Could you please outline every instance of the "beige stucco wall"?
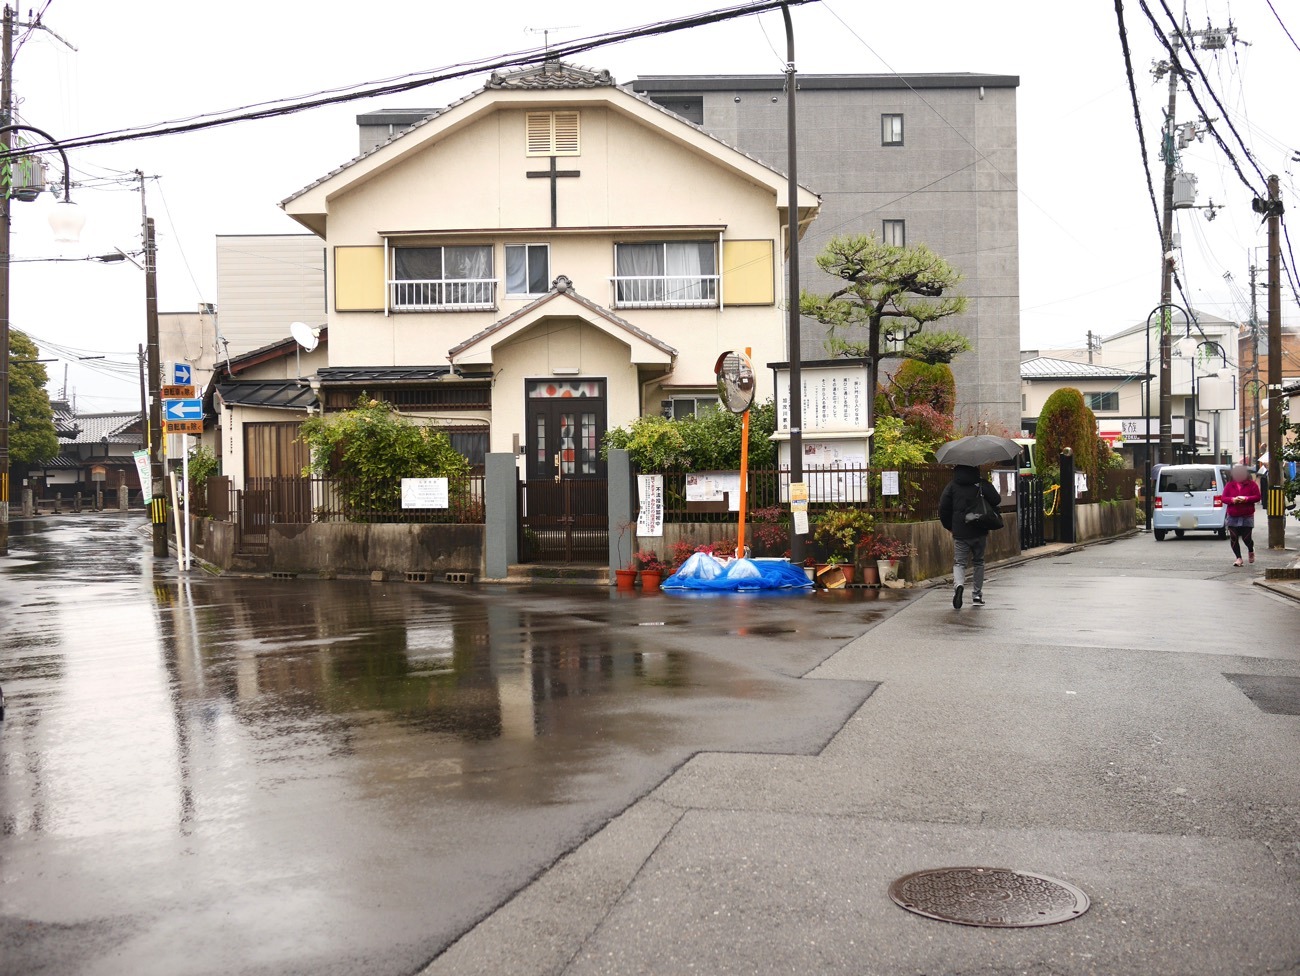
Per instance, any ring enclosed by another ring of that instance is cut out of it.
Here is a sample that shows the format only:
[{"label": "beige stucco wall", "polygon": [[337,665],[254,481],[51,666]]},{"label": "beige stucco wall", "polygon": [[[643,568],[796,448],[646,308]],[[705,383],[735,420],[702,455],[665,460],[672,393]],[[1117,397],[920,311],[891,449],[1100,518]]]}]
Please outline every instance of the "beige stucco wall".
[{"label": "beige stucco wall", "polygon": [[639,416],[637,368],[628,362],[628,347],[603,331],[577,319],[546,320],[494,348],[495,375],[493,392],[494,420],[491,431],[491,451],[510,452],[515,434],[524,444],[525,392],[528,379],[552,379],[551,366],[577,367],[579,375],[563,379],[607,379],[607,425],[611,427],[627,424]]}]

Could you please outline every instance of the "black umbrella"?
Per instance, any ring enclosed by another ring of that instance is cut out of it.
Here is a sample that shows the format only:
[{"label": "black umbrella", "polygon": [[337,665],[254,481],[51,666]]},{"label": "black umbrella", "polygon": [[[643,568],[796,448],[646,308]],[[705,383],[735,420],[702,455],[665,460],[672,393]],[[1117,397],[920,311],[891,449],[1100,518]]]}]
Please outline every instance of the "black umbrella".
[{"label": "black umbrella", "polygon": [[990,435],[972,435],[949,442],[941,446],[936,453],[936,461],[941,464],[978,466],[1005,461],[1017,460],[1021,455],[1021,446],[1014,441],[1000,436]]}]

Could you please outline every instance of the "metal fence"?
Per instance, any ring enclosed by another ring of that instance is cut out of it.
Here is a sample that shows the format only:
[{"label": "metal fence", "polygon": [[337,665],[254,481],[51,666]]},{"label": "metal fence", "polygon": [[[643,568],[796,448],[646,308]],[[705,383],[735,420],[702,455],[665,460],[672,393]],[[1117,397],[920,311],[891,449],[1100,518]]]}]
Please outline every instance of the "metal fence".
[{"label": "metal fence", "polygon": [[[918,521],[937,517],[940,495],[953,476],[949,466],[925,466],[905,469],[852,468],[829,468],[804,471],[803,479],[808,488],[810,512],[814,512],[836,505],[848,505],[864,508],[882,522]],[[688,479],[701,479],[702,475],[671,471],[658,473],[664,477],[664,516],[666,523],[734,521],[739,501],[719,485],[713,500],[692,501],[702,494],[699,480],[688,486]],[[773,506],[788,506],[790,476],[788,468],[750,470],[748,478],[747,505],[748,511]]]},{"label": "metal fence", "polygon": [[270,524],[306,524],[324,522],[453,524],[483,524],[485,517],[483,474],[472,474],[463,479],[452,479],[449,489],[449,506],[445,509],[377,509],[359,502],[349,483],[336,478],[248,478],[242,490],[229,489],[224,505],[216,504],[217,496],[210,486],[208,497],[209,508],[215,508],[249,528]]}]

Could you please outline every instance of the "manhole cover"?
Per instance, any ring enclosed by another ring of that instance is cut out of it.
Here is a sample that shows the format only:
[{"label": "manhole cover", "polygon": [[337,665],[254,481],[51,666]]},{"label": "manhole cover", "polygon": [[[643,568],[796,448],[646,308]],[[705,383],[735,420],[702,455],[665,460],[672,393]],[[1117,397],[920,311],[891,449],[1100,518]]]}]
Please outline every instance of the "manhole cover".
[{"label": "manhole cover", "polygon": [[890,884],[889,895],[894,902],[905,909],[930,918],[961,924],[986,927],[1024,927],[1054,924],[1075,918],[1087,911],[1090,903],[1085,893],[1073,885],[1040,875],[1001,868],[979,867],[957,867],[925,870],[903,876]]}]

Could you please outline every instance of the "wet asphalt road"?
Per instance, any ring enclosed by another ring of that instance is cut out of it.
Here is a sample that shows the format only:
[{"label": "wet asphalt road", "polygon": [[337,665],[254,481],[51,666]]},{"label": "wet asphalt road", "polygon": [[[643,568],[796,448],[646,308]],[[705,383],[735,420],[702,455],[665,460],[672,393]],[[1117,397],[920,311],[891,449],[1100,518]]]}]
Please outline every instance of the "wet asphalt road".
[{"label": "wet asphalt road", "polygon": [[0,677],[10,709],[0,729],[0,974],[411,973],[513,892],[700,750],[813,754],[822,747],[875,688],[871,682],[796,680],[908,600],[898,592],[716,599],[623,596],[599,588],[494,589],[339,581],[218,579],[200,573],[179,582],[174,562],[153,560],[141,519],[104,515],[14,523],[10,557],[0,560]]}]

